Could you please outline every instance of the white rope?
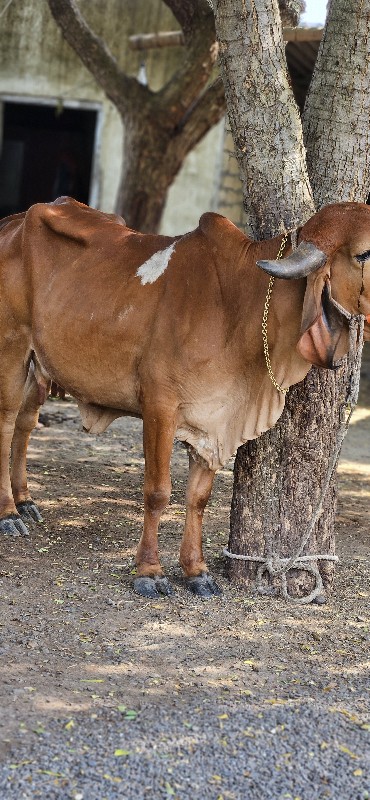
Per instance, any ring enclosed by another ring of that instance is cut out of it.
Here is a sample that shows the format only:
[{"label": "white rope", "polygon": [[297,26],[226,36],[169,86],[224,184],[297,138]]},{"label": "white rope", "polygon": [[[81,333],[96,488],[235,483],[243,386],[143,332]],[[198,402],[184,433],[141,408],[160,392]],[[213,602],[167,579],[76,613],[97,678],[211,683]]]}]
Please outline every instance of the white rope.
[{"label": "white rope", "polygon": [[[224,548],[222,553],[229,558],[259,563],[256,578],[256,590],[260,593],[266,593],[262,583],[263,574],[267,571],[271,577],[280,576],[282,593],[284,597],[296,603],[305,604],[310,602],[324,592],[324,588],[320,572],[316,564],[312,563],[319,560],[338,561],[338,556],[326,554],[313,554],[302,556],[302,552],[309,540],[316,523],[323,511],[323,503],[339,458],[341,448],[348,429],[350,420],[358,398],[363,343],[364,315],[352,315],[336,302],[332,300],[337,309],[343,314],[349,322],[349,346],[347,380],[347,391],[345,399],[339,410],[339,426],[334,449],[328,465],[328,470],[319,497],[317,506],[305,533],[295,554],[288,558],[283,558],[273,553],[264,557],[235,554]],[[297,598],[289,595],[287,585],[287,571],[298,567],[309,572],[315,577],[315,584],[313,590],[307,595]]]},{"label": "white rope", "polygon": [[[297,603],[306,604],[313,601],[318,595],[324,592],[324,588],[320,572],[316,564],[310,562],[321,560],[336,562],[340,561],[336,555],[322,554],[315,554],[303,556],[299,556],[295,558],[293,564],[291,558],[281,558],[275,555],[268,557],[254,557],[231,553],[227,548],[223,548],[223,554],[229,558],[251,562],[259,562],[256,578],[256,590],[261,594],[267,593],[262,583],[263,575],[265,571],[269,572],[270,576],[280,576],[281,580],[281,589],[283,597]],[[311,573],[315,578],[315,584],[311,593],[301,598],[296,598],[288,594],[287,580],[286,575],[289,569],[294,569],[292,568],[304,570]]]},{"label": "white rope", "polygon": [[[276,556],[269,559],[263,556],[260,557],[256,556],[251,556],[240,554],[231,553],[225,546],[222,553],[231,559],[265,563],[271,560],[271,562],[287,563],[291,560],[290,557],[282,558]],[[303,563],[312,560],[324,560],[339,561],[339,556],[327,554],[313,554],[311,555],[301,556],[295,559],[295,563]]]}]

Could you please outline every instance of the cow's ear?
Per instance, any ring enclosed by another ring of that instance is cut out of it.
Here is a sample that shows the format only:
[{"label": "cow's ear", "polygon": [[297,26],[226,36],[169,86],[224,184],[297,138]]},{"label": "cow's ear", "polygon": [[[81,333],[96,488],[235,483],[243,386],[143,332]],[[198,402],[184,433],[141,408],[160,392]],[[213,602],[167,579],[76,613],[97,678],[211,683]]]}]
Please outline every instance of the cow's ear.
[{"label": "cow's ear", "polygon": [[316,366],[327,368],[335,368],[337,361],[348,352],[349,339],[347,322],[331,301],[331,291],[330,280],[325,270],[321,270],[309,276],[304,301],[302,318],[301,333],[297,348],[303,358]]}]

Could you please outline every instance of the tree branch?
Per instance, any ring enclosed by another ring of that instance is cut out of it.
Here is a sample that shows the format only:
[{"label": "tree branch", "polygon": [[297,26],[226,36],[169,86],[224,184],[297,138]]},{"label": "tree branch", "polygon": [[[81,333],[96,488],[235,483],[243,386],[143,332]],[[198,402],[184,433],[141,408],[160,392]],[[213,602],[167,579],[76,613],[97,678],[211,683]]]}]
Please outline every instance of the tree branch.
[{"label": "tree branch", "polygon": [[299,19],[302,12],[305,11],[306,5],[304,0],[278,0],[281,18],[283,26],[289,26],[294,27],[298,25]]},{"label": "tree branch", "polygon": [[[49,8],[65,39],[92,74],[109,98],[123,115],[130,110],[133,105],[139,102],[145,102],[152,94],[148,88],[143,86],[134,78],[127,76],[119,67],[115,59],[101,38],[95,35],[84,19],[77,5],[75,0],[48,0]],[[139,99],[139,92],[143,96]]]},{"label": "tree branch", "polygon": [[226,107],[225,94],[223,82],[220,75],[205,91],[187,111],[177,127],[176,133],[180,133],[185,132],[185,136],[189,139],[189,145],[188,152],[199,142],[208,130],[220,120],[225,113]]},{"label": "tree branch", "polygon": [[212,11],[208,0],[163,0],[179,23],[184,33],[185,40],[188,40],[192,33],[194,33],[197,23],[202,16],[208,16]]},{"label": "tree branch", "polygon": [[[174,127],[179,125],[187,109],[191,108],[198,99],[207,83],[217,60],[218,50],[215,31],[213,11],[206,0],[200,0],[200,6],[208,5],[196,17],[196,23],[191,38],[187,40],[184,50],[184,58],[179,68],[169,81],[158,93],[158,108],[167,114],[168,119]],[[173,2],[173,0],[168,0],[168,4]]]}]

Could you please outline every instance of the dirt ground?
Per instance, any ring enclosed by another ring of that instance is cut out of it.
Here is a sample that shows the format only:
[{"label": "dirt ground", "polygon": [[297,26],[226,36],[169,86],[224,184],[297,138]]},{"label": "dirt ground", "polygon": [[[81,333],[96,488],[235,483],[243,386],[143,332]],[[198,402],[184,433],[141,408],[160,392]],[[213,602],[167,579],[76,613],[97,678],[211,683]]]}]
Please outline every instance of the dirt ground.
[{"label": "dirt ground", "polygon": [[[75,403],[49,400],[43,410],[43,426],[34,432],[30,449],[29,468],[31,491],[44,516],[44,524],[32,525],[29,538],[2,538],[0,576],[1,737],[4,758],[15,742],[42,735],[51,719],[62,718],[66,726],[79,715],[93,720],[95,711],[125,706],[136,714],[148,703],[162,705],[174,698],[184,703],[195,694],[217,701],[226,696],[266,704],[294,703],[299,698],[323,697],[329,710],[354,728],[369,730],[370,685],[368,675],[370,645],[369,609],[370,411],[370,353],[366,353],[360,399],[341,457],[339,502],[337,524],[339,562],[333,594],[326,606],[299,606],[246,594],[230,586],[224,575],[223,546],[227,544],[232,483],[232,468],[219,473],[205,519],[205,549],[210,569],[223,590],[223,596],[206,602],[190,596],[183,585],[177,559],[183,522],[187,456],[181,446],[176,444],[173,459],[173,496],[161,527],[160,544],[163,562],[177,595],[157,601],[136,597],[132,590],[135,549],[140,535],[143,464],[140,422],[131,419],[119,420],[99,438],[84,435]],[[363,780],[363,772],[342,747],[352,753],[346,741],[341,747],[355,780]]]}]

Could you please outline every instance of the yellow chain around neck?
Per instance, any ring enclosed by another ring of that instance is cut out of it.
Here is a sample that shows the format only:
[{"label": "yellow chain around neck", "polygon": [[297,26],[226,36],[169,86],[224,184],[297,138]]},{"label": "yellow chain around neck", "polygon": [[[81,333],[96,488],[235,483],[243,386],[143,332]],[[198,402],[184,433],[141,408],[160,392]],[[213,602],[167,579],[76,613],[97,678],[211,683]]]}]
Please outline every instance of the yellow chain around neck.
[{"label": "yellow chain around neck", "polygon": [[[267,370],[272,383],[276,389],[284,395],[288,393],[289,388],[284,389],[277,382],[273,373],[269,354],[267,328],[267,324],[270,302],[275,278],[271,275],[269,283],[264,308],[262,323],[262,333],[264,354]],[[283,238],[276,258],[277,260],[281,259],[288,239],[288,233]]]}]

